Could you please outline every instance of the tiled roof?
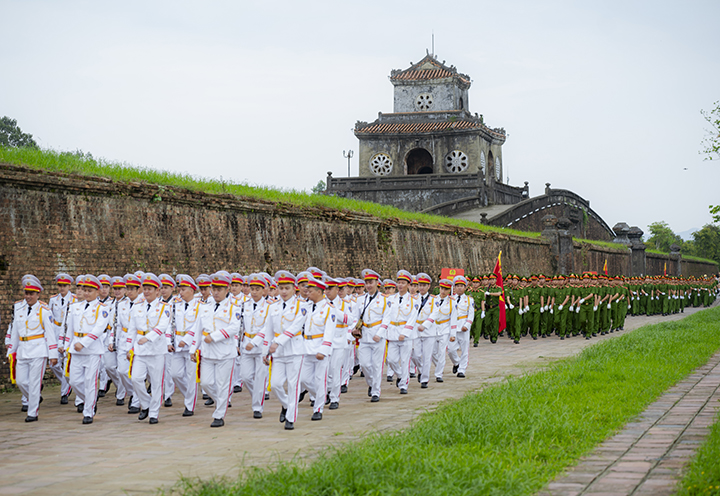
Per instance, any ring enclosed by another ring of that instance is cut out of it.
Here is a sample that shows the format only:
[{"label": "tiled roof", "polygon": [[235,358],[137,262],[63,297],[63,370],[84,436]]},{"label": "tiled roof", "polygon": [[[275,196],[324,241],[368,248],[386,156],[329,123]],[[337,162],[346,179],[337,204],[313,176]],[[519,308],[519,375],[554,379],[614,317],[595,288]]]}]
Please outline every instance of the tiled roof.
[{"label": "tiled roof", "polygon": [[434,70],[412,70],[404,71],[392,77],[392,79],[399,80],[429,80],[446,78],[454,76],[452,72],[444,69],[436,69]]},{"label": "tiled roof", "polygon": [[396,123],[371,123],[364,127],[354,130],[358,134],[405,134],[428,133],[458,130],[479,129],[483,129],[492,134],[504,137],[504,135],[485,127],[482,123],[476,121],[464,120],[457,120],[455,121],[432,122]]},{"label": "tiled roof", "polygon": [[437,61],[432,55],[428,55],[419,62],[404,70],[393,70],[391,74],[391,80],[414,81],[424,81],[456,77],[464,83],[470,84],[470,80],[468,76],[458,73],[454,67],[448,67]]}]

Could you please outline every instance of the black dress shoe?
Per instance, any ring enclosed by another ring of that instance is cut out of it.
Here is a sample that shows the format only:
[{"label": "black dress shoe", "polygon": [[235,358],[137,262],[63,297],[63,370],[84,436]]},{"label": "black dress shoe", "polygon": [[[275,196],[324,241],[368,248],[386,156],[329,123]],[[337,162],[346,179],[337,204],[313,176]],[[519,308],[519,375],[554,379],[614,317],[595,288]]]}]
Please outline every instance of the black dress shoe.
[{"label": "black dress shoe", "polygon": [[224,419],[213,419],[213,421],[210,426],[213,427],[220,427],[224,426]]},{"label": "black dress shoe", "polygon": [[209,396],[205,393],[203,393],[202,398],[204,400],[210,399],[209,398]]},{"label": "black dress shoe", "polygon": [[300,394],[299,397],[298,402],[302,402],[304,398],[308,391],[307,390],[303,390]]},{"label": "black dress shoe", "polygon": [[317,421],[322,420],[322,413],[320,412],[314,412],[311,418],[312,421]]},{"label": "black dress shoe", "polygon": [[83,419],[82,424],[92,424],[93,422],[93,418],[91,417],[85,416]]},{"label": "black dress shoe", "polygon": [[164,403],[164,407],[172,407],[172,400],[171,398],[167,398]]},{"label": "black dress shoe", "polygon": [[[28,406],[26,405],[22,405],[21,408],[21,412],[27,412],[28,410]],[[80,409],[79,411],[81,411]]]},{"label": "black dress shoe", "polygon": [[148,385],[147,389],[147,393],[151,395],[152,393],[152,385]]},{"label": "black dress shoe", "polygon": [[331,410],[335,410],[339,408],[339,403],[337,402],[331,402],[329,406],[330,411]]},{"label": "black dress shoe", "polygon": [[387,376],[387,382],[392,382],[393,376]]},{"label": "black dress shoe", "polygon": [[456,374],[459,368],[459,365],[454,365],[452,369],[452,373],[455,374]]},{"label": "black dress shoe", "polygon": [[140,408],[138,407],[134,407],[130,406],[128,410],[128,414],[136,414],[140,412]]},{"label": "black dress shoe", "polygon": [[68,404],[68,395],[62,395],[61,398],[61,404],[64,405]]},{"label": "black dress shoe", "polygon": [[27,416],[25,420],[25,422],[33,422],[38,420],[38,416]]},{"label": "black dress shoe", "polygon": [[330,398],[329,394],[326,394],[325,405],[328,405],[330,402]]},{"label": "black dress shoe", "polygon": [[358,365],[354,365],[353,370],[352,376],[353,375],[355,375],[360,368],[360,366]]},{"label": "black dress shoe", "polygon": [[400,390],[400,394],[406,394],[408,393],[407,389],[403,388],[401,389]]},{"label": "black dress shoe", "polygon": [[106,393],[105,390],[101,389],[99,389],[98,392],[98,397],[100,398],[105,397]]},{"label": "black dress shoe", "polygon": [[514,340],[514,344],[519,344],[519,340]]},{"label": "black dress shoe", "polygon": [[436,382],[441,383],[445,382],[444,381],[442,377],[436,377]]},{"label": "black dress shoe", "polygon": [[242,392],[242,386],[241,386],[237,385],[239,386],[234,386],[233,391],[234,393],[238,393]]},{"label": "black dress shoe", "polygon": [[426,382],[422,382],[421,384],[421,388],[428,388],[428,383]]},{"label": "black dress shoe", "polygon": [[77,405],[77,411],[78,413],[82,413],[84,409],[84,403],[80,403],[82,404]]},{"label": "black dress shoe", "polygon": [[459,378],[464,378],[466,377],[464,373],[458,373],[457,376]]},{"label": "black dress shoe", "polygon": [[366,377],[364,376],[364,372],[362,371],[361,371],[360,376],[362,378]]},{"label": "black dress shoe", "polygon": [[315,402],[315,400],[310,400],[310,406],[314,408]]},{"label": "black dress shoe", "polygon": [[43,401],[43,397],[41,396],[40,396],[39,403],[40,405]]},{"label": "black dress shoe", "polygon": [[209,398],[205,401],[204,405],[209,406],[214,404],[214,400],[210,398]]},{"label": "black dress shoe", "polygon": [[124,399],[117,399],[116,402],[116,406],[124,406],[125,402],[124,403]]},{"label": "black dress shoe", "polygon": [[281,412],[279,417],[279,421],[282,423],[286,421],[286,417],[287,409],[285,408],[281,408]]},{"label": "black dress shoe", "polygon": [[380,399],[379,396],[372,396],[371,398],[371,402],[379,402]]},{"label": "black dress shoe", "polygon": [[294,430],[294,423],[289,421],[290,420],[286,420],[284,428],[286,430]]},{"label": "black dress shoe", "polygon": [[476,341],[473,345],[473,347],[478,347],[478,343]]},{"label": "black dress shoe", "polygon": [[149,409],[143,409],[145,410],[141,410],[139,415],[138,416],[138,420],[145,420],[149,415]]},{"label": "black dress shoe", "polygon": [[340,390],[341,394],[347,393],[348,390],[347,385],[342,385]]},{"label": "black dress shoe", "polygon": [[267,402],[270,398],[270,396],[269,392],[266,392],[265,394],[265,398],[264,398]]},{"label": "black dress shoe", "polygon": [[151,417],[149,420],[149,424],[157,424],[159,422],[157,418]]},{"label": "black dress shoe", "polygon": [[186,407],[182,415],[184,417],[189,417],[194,415],[194,412],[189,410]]},{"label": "black dress shoe", "polygon": [[416,376],[416,374],[414,373],[410,373],[409,376],[411,378],[415,378]]},{"label": "black dress shoe", "polygon": [[263,415],[262,416],[262,412],[258,411],[254,411],[253,414],[253,418],[257,419],[261,419]]},{"label": "black dress shoe", "polygon": [[537,337],[535,336],[532,337],[533,340],[537,340]]},{"label": "black dress shoe", "polygon": [[397,378],[396,381],[396,387],[398,387],[400,382],[400,378]]},{"label": "black dress shoe", "polygon": [[368,391],[367,393],[368,397],[371,397],[372,395],[371,393],[372,387],[368,387]]},{"label": "black dress shoe", "polygon": [[421,375],[419,374],[418,373],[417,378],[418,383],[421,383]]}]

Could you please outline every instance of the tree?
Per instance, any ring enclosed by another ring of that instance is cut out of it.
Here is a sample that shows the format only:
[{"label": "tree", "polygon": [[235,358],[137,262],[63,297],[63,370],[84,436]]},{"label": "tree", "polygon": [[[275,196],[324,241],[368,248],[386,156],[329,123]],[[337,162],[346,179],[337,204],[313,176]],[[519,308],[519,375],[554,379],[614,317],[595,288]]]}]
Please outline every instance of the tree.
[{"label": "tree", "polygon": [[17,121],[6,116],[0,118],[0,146],[9,147],[27,147],[36,148],[38,147],[31,134],[23,133],[21,129],[17,126]]},{"label": "tree", "polygon": [[693,246],[693,254],[700,257],[711,259],[720,263],[720,227],[712,224],[707,224],[701,230],[691,233],[694,239]]},{"label": "tree", "polygon": [[320,180],[312,189],[312,193],[315,194],[319,194],[325,191],[326,189],[326,183],[322,180]]},{"label": "tree", "polygon": [[[701,153],[706,155],[705,160],[712,160],[715,158],[720,158],[720,101],[715,101],[713,109],[709,112],[702,110],[700,111],[706,121],[710,124],[711,128],[707,130],[707,135],[702,143],[704,148]],[[720,205],[710,205],[710,212],[713,217],[714,222],[720,222]]]},{"label": "tree", "polygon": [[649,248],[658,250],[664,252],[669,252],[671,244],[677,244],[682,247],[683,241],[681,237],[674,233],[667,223],[663,221],[651,223],[648,227],[651,235],[650,236],[645,243]]}]

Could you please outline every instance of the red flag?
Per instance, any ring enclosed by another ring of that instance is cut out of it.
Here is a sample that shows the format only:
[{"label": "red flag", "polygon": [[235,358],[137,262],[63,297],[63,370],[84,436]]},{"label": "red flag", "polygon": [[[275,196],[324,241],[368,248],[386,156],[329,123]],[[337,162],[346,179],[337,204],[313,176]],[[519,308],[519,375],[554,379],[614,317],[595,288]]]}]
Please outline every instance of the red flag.
[{"label": "red flag", "polygon": [[608,273],[608,268],[607,259],[605,259],[605,262],[603,267],[604,275],[607,275]]},{"label": "red flag", "polygon": [[664,275],[666,278],[667,274],[667,264],[665,261],[664,268]]},{"label": "red flag", "polygon": [[505,300],[504,287],[502,273],[501,260],[501,256],[502,252],[500,250],[493,273],[496,277],[496,283],[500,288],[502,293],[499,300],[499,325],[498,334],[502,332],[506,329],[506,315]]}]

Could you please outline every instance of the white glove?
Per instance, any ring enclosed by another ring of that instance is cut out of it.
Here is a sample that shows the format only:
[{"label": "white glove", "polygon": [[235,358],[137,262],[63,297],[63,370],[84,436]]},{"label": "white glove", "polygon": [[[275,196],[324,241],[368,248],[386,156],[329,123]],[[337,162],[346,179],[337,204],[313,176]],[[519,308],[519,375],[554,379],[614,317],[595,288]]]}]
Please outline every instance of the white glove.
[{"label": "white glove", "polygon": [[558,311],[562,311],[563,309],[563,305],[559,305],[558,309],[560,310]]},{"label": "white glove", "polygon": [[570,305],[569,310],[570,312],[574,312],[575,310],[573,305]]},{"label": "white glove", "polygon": [[481,311],[481,315],[480,317],[481,319],[485,317],[485,311],[483,311],[485,310]]},{"label": "white glove", "polygon": [[511,310],[514,309],[514,305],[510,304],[509,303],[509,307]]},{"label": "white glove", "polygon": [[580,309],[580,307],[579,305],[576,309],[576,313],[579,313]]},{"label": "white glove", "polygon": [[596,304],[593,308],[593,311],[597,311],[598,308]]},{"label": "white glove", "polygon": [[518,313],[519,315],[523,315],[524,312],[522,308],[520,308]]},{"label": "white glove", "polygon": [[524,312],[525,313],[529,312],[529,305],[526,305]]},{"label": "white glove", "polygon": [[554,309],[552,308],[550,308],[550,314],[553,314],[554,313]]},{"label": "white glove", "polygon": [[609,302],[607,305],[607,309],[611,309],[611,305]]},{"label": "white glove", "polygon": [[631,305],[628,305],[628,309],[631,309]]},{"label": "white glove", "polygon": [[540,313],[544,313],[545,309],[545,307],[541,307],[540,309]]},{"label": "white glove", "polygon": [[579,302],[581,304],[583,304],[585,302],[585,298],[581,298]]}]

